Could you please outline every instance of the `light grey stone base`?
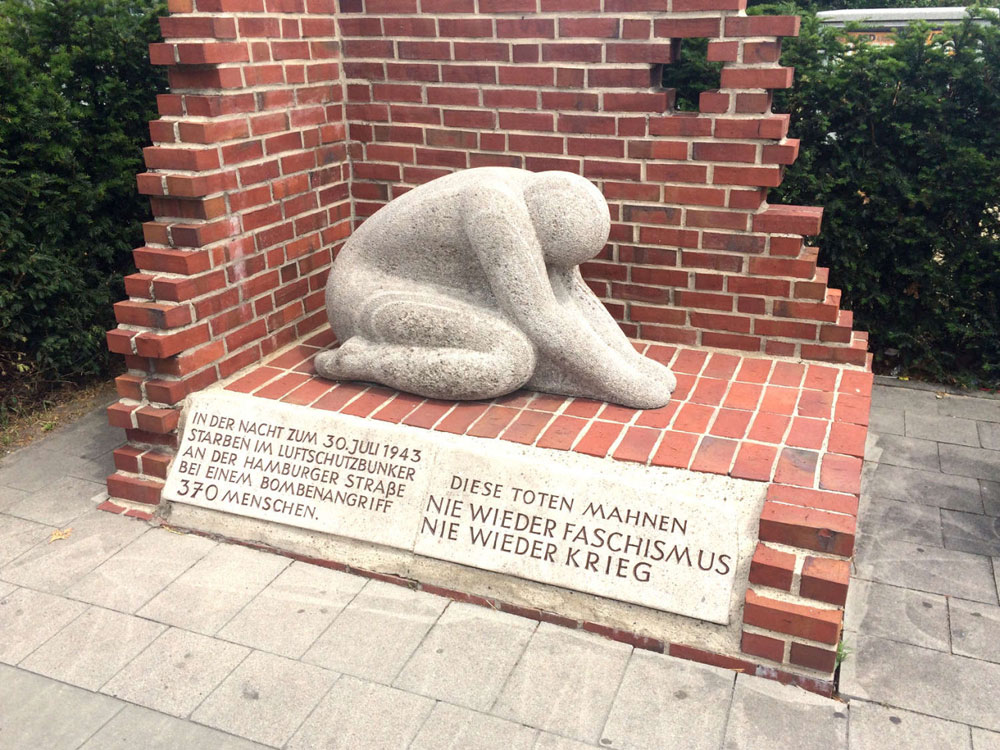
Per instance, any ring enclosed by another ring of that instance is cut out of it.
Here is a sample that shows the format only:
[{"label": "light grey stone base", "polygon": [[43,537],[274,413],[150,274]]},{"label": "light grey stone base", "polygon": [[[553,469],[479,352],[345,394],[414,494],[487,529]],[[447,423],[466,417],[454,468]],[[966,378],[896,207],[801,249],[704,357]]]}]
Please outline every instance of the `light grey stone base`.
[{"label": "light grey stone base", "polygon": [[554,586],[417,555],[412,552],[178,503],[171,503],[162,511],[166,524],[247,543],[260,544],[288,553],[345,564],[353,568],[397,576],[518,606],[538,609],[575,620],[593,622],[668,642],[689,644],[719,654],[738,656],[744,594],[749,568],[749,556],[740,562],[736,575],[737,584],[733,592],[729,625],[720,625]]}]

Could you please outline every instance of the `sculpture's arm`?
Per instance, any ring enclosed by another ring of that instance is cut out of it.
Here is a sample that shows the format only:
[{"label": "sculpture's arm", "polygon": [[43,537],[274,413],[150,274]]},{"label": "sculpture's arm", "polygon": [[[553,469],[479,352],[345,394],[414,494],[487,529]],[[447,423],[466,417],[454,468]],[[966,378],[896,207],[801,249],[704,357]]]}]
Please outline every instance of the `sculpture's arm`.
[{"label": "sculpture's arm", "polygon": [[465,203],[464,225],[471,250],[478,259],[501,308],[542,353],[579,381],[591,385],[596,397],[614,398],[624,391],[636,393],[650,392],[650,401],[657,401],[660,384],[650,381],[635,365],[634,360],[622,356],[570,306],[559,305],[554,293],[528,211],[519,197],[500,187],[487,187],[469,195]]}]

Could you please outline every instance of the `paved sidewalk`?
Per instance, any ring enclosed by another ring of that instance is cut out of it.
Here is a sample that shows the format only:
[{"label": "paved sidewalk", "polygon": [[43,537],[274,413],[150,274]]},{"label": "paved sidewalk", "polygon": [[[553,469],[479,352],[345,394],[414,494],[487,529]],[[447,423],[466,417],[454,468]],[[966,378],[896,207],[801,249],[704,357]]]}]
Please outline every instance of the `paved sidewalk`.
[{"label": "paved sidewalk", "polygon": [[[852,650],[842,669],[841,690],[849,704],[751,677],[641,651],[608,640],[194,536],[179,534],[95,510],[120,432],[107,426],[101,411],[0,462],[0,748],[407,748],[797,748],[925,748],[1000,749],[1000,400],[950,396],[879,385],[875,392],[855,579],[848,604],[846,642]],[[68,538],[49,543],[53,530],[73,528]]]}]

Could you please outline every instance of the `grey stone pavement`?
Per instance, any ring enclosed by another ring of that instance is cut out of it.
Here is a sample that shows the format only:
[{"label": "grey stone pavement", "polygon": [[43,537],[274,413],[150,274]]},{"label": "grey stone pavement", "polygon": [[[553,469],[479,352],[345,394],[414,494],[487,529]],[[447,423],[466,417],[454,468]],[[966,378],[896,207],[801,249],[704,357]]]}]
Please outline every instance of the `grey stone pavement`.
[{"label": "grey stone pavement", "polygon": [[[927,748],[1000,749],[1000,401],[879,385],[874,396],[859,545],[844,634],[849,653],[841,674],[841,702],[772,682],[646,652],[593,636],[352,576],[97,511],[120,431],[107,427],[102,410],[0,461],[0,748],[290,748],[482,748],[568,750],[583,748]],[[53,530],[69,528],[69,537],[50,542]]]}]

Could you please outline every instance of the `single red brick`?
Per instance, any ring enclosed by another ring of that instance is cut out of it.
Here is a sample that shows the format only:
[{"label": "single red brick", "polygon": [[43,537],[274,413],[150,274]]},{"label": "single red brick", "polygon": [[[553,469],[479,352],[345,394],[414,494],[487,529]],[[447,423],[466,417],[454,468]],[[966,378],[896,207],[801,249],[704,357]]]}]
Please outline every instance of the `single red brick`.
[{"label": "single red brick", "polygon": [[865,445],[867,434],[867,430],[864,426],[842,422],[834,422],[831,427],[828,448],[829,452],[863,458],[865,450]]},{"label": "single red brick", "polygon": [[855,494],[860,492],[861,481],[862,459],[858,457],[827,453],[823,459],[820,476],[820,488],[823,489]]},{"label": "single red brick", "polygon": [[790,421],[790,417],[782,415],[758,412],[755,418],[748,437],[752,440],[768,443],[778,443],[782,442],[783,437]]},{"label": "single red brick", "polygon": [[769,500],[765,502],[759,525],[759,540],[774,542],[848,557],[852,554],[857,520],[851,516],[834,513],[791,505],[785,505]]},{"label": "single red brick", "polygon": [[393,396],[395,392],[388,389],[375,386],[371,386],[360,396],[352,401],[341,409],[339,413],[361,417],[366,417],[380,407],[386,404]]},{"label": "single red brick", "polygon": [[544,428],[552,419],[552,413],[524,409],[503,434],[501,439],[522,444],[532,444]]},{"label": "single red brick", "polygon": [[867,426],[869,423],[870,397],[850,394],[841,392],[838,396],[834,413],[834,417],[837,422],[843,422]]},{"label": "single red brick", "polygon": [[325,395],[312,404],[313,408],[331,411],[337,411],[353,399],[357,397],[367,389],[366,386],[353,383],[339,383]]},{"label": "single red brick", "polygon": [[562,450],[569,450],[578,436],[588,424],[587,420],[565,415],[560,415],[552,422],[536,443],[539,447]]},{"label": "single red brick", "polygon": [[778,449],[774,446],[749,443],[742,443],[733,467],[730,473],[733,477],[752,480],[767,481],[771,478],[773,468]]},{"label": "single red brick", "polygon": [[794,664],[832,674],[836,667],[837,652],[802,643],[794,642],[791,646],[789,657],[789,661]]},{"label": "single red brick", "polygon": [[762,386],[754,383],[734,382],[730,387],[723,403],[724,407],[732,409],[751,410],[755,410],[763,390]]},{"label": "single red brick", "polygon": [[765,389],[764,394],[759,407],[760,411],[787,415],[791,415],[794,411],[800,393],[798,389],[772,385],[768,385]]},{"label": "single red brick", "polygon": [[797,407],[797,412],[800,416],[821,418],[822,419],[829,419],[832,412],[833,394],[827,392],[810,390],[806,390],[802,394]]},{"label": "single red brick", "polygon": [[577,452],[600,457],[606,456],[611,446],[621,433],[624,427],[618,423],[594,421],[574,449]]},{"label": "single red brick", "polygon": [[842,618],[842,610],[828,610],[785,602],[758,595],[753,590],[747,589],[744,611],[744,623],[774,631],[829,644],[836,644],[840,637]]},{"label": "single red brick", "polygon": [[873,374],[869,372],[844,371],[842,375],[838,390],[842,393],[852,394],[856,396],[870,396],[873,383]]},{"label": "single red brick", "polygon": [[660,466],[668,466],[686,469],[699,439],[698,435],[683,432],[665,431],[659,447],[652,459],[652,464]]},{"label": "single red brick", "polygon": [[660,430],[641,427],[630,427],[612,456],[619,460],[646,463],[660,435]]},{"label": "single red brick", "polygon": [[747,632],[743,632],[741,640],[741,652],[778,662],[783,662],[785,642],[781,640],[755,633]]},{"label": "single red brick", "polygon": [[300,373],[293,372],[284,374],[260,388],[254,391],[254,395],[259,397],[277,400],[304,383],[310,380],[310,376]]},{"label": "single red brick", "polygon": [[301,405],[309,405],[316,401],[321,397],[331,391],[334,385],[328,381],[317,378],[311,378],[281,398],[281,401]]},{"label": "single red brick", "polygon": [[729,384],[727,380],[716,379],[700,377],[694,389],[689,398],[690,402],[702,404],[715,405],[720,404]]},{"label": "single red brick", "polygon": [[714,378],[731,379],[741,362],[740,356],[720,353],[713,353],[708,363],[701,374],[704,377]]},{"label": "single red brick", "polygon": [[699,374],[708,357],[708,353],[703,351],[698,351],[687,349],[682,349],[670,366],[675,373],[683,373],[695,375]]},{"label": "single red brick", "polygon": [[790,448],[783,448],[776,467],[774,479],[776,482],[806,487],[814,487],[816,468],[819,454],[817,452]]},{"label": "single red brick", "polygon": [[[433,399],[428,399],[403,419],[402,424],[430,429],[434,425],[455,406],[455,402],[449,401],[441,401]],[[511,419],[516,414],[516,410],[509,408]],[[495,433],[487,436],[496,437]],[[503,423],[505,427],[509,420]],[[488,416],[489,412],[483,416]]]},{"label": "single red brick", "polygon": [[837,369],[820,365],[809,365],[803,387],[807,389],[812,389],[824,391],[832,391],[836,383],[838,373]]},{"label": "single red brick", "polygon": [[763,383],[767,382],[769,374],[772,368],[772,360],[745,358],[736,377],[738,381],[754,383]]},{"label": "single red brick", "polygon": [[828,424],[827,420],[819,419],[812,419],[797,417],[792,420],[792,425],[785,442],[790,446],[815,450],[822,448]]},{"label": "single red brick", "polygon": [[[490,408],[489,404],[483,403],[470,402],[459,404],[442,420],[436,426],[435,430],[454,434],[464,434],[470,426]],[[384,411],[391,408],[391,404],[382,410]],[[380,419],[380,414],[375,416]],[[400,394],[401,397],[407,394]]]},{"label": "single red brick", "polygon": [[844,494],[807,488],[796,487],[788,485],[773,484],[768,487],[767,499],[776,501],[781,503],[797,505],[809,508],[832,511],[853,516],[857,516],[858,502],[857,495]]},{"label": "single red brick", "polygon": [[688,432],[701,433],[705,432],[716,410],[710,406],[686,403],[680,408],[672,426],[673,429]]},{"label": "single red brick", "polygon": [[775,385],[780,385],[798,388],[802,381],[803,376],[805,372],[805,366],[801,364],[785,362],[776,362],[768,383]]},{"label": "single red brick", "polygon": [[163,482],[129,476],[124,474],[116,473],[110,475],[107,479],[108,494],[113,498],[118,498],[140,503],[155,505],[159,504],[163,486]]},{"label": "single red brick", "polygon": [[728,474],[738,443],[737,441],[713,437],[705,437],[699,447],[694,460],[691,465],[692,470],[697,471],[724,474]]},{"label": "single red brick", "polygon": [[125,511],[125,507],[116,504],[108,500],[106,500],[97,506],[98,511],[99,510],[116,514],[120,514]]},{"label": "single red brick", "polygon": [[674,415],[678,408],[678,401],[672,399],[668,404],[661,408],[649,410],[644,410],[636,420],[636,425],[640,426],[656,428],[663,428],[669,425]]},{"label": "single red brick", "polygon": [[733,670],[747,674],[755,674],[756,665],[747,661],[733,657],[716,654],[681,644],[671,643],[669,647],[669,655],[678,658],[691,660],[696,662]]},{"label": "single red brick", "polygon": [[564,409],[563,414],[570,416],[585,418],[590,418],[596,416],[603,406],[603,402],[580,398],[576,398]]},{"label": "single red brick", "polygon": [[801,596],[841,606],[845,605],[850,577],[850,560],[844,560],[807,556],[804,562],[801,574],[799,592]]},{"label": "single red brick", "polygon": [[728,409],[723,408],[719,411],[709,433],[716,436],[741,439],[745,434],[752,415],[751,411]]},{"label": "single red brick", "polygon": [[759,541],[751,561],[749,580],[752,583],[790,591],[793,580],[796,563],[796,555],[768,547]]}]

